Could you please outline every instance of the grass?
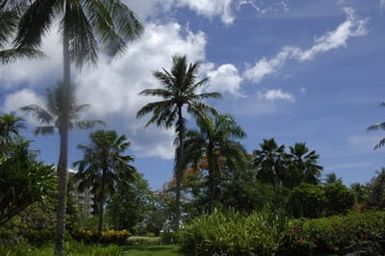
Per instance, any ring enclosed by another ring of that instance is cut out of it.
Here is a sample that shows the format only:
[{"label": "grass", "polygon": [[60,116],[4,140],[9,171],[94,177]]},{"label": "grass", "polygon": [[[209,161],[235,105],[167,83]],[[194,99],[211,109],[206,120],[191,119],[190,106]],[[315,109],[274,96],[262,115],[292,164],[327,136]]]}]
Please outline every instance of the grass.
[{"label": "grass", "polygon": [[[75,242],[71,242],[66,244],[67,252],[69,256],[138,256],[148,256],[152,255],[157,256],[179,256],[183,255],[178,251],[178,246],[174,245],[148,245],[126,246],[108,245],[110,246],[94,245],[87,245],[80,243]],[[20,246],[12,248],[0,244],[0,256],[26,256],[24,255],[32,256],[53,256],[53,246],[47,246],[39,248],[35,248],[27,246]]]},{"label": "grass", "polygon": [[179,252],[178,246],[174,245],[158,245],[156,246],[130,246],[128,250],[124,253],[121,255],[140,256],[180,256],[183,254]]}]

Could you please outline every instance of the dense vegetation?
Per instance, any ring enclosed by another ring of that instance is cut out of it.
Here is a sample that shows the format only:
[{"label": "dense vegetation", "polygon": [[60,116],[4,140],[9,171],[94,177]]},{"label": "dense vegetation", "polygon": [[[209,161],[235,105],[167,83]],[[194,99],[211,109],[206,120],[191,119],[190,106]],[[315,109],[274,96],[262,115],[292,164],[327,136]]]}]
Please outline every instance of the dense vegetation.
[{"label": "dense vegetation", "polygon": [[[196,255],[224,254],[229,255],[302,255],[343,254],[359,252],[369,255],[385,254],[385,169],[380,170],[368,184],[352,184],[349,188],[334,174],[329,174],[323,179],[324,168],[319,164],[319,154],[302,141],[289,146],[280,144],[273,138],[264,139],[251,153],[241,143],[247,134],[231,115],[219,111],[207,103],[206,99],[222,97],[218,92],[206,92],[207,78],[200,78],[200,62],[190,63],[184,55],[173,55],[171,68],[153,72],[160,88],[142,90],[141,95],[155,96],[158,101],[145,104],[137,113],[138,118],[150,117],[147,123],[176,129],[174,177],[160,191],[152,191],[144,178],[135,167],[135,157],[129,152],[131,144],[125,135],[112,130],[98,130],[90,133],[89,142],[85,139],[78,146],[83,155],[72,164],[78,171],[74,174],[68,174],[68,136],[72,128],[89,129],[105,123],[98,120],[81,120],[81,114],[89,105],[77,103],[75,86],[71,81],[71,62],[79,67],[88,62],[96,62],[98,44],[106,48],[111,56],[123,50],[127,41],[137,38],[143,27],[132,11],[121,1],[16,1],[0,0],[0,61],[2,65],[21,57],[43,57],[39,48],[44,34],[56,18],[61,19],[64,65],[63,82],[46,89],[45,106],[31,105],[23,107],[21,111],[31,114],[42,125],[34,128],[35,136],[58,133],[60,138],[57,169],[40,161],[38,149],[31,148],[32,138],[26,138],[22,130],[26,128],[24,119],[14,112],[0,114],[0,255],[99,255],[117,255],[127,253],[126,246],[159,245],[179,243],[185,252]],[[369,126],[369,130],[385,129],[385,122]],[[178,254],[175,246],[165,247],[167,255]],[[385,145],[385,138],[374,148]],[[13,46],[5,49],[13,41]]]}]

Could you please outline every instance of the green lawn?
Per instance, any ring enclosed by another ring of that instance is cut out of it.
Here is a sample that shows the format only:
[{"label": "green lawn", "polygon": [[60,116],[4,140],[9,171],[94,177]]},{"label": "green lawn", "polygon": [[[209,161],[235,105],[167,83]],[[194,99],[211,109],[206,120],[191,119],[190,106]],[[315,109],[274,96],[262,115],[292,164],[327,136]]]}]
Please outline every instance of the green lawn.
[{"label": "green lawn", "polygon": [[178,247],[175,245],[160,245],[156,246],[130,246],[127,252],[123,253],[124,256],[128,255],[131,256],[180,256],[183,254],[178,251]]},{"label": "green lawn", "polygon": [[[180,256],[183,254],[178,251],[178,247],[175,245],[152,245],[124,246],[120,247],[115,245],[106,246],[98,245],[88,245],[72,242],[67,245],[67,252],[71,256]],[[53,245],[36,248],[26,246],[10,247],[5,246],[0,244],[0,255],[15,256],[53,256]]]}]

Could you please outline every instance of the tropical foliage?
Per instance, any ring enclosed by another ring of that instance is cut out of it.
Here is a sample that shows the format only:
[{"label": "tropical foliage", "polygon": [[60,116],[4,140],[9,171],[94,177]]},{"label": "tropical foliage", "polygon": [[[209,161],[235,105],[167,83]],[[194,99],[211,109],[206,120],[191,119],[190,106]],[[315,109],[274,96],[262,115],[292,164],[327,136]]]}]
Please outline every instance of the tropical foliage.
[{"label": "tropical foliage", "polygon": [[118,186],[129,187],[129,183],[134,179],[136,170],[130,163],[134,158],[130,155],[126,155],[125,152],[129,147],[130,143],[124,135],[119,135],[114,131],[109,131],[99,130],[90,134],[91,144],[81,144],[77,147],[83,152],[83,158],[73,163],[73,166],[78,168],[78,172],[74,176],[75,180],[79,182],[78,187],[81,191],[87,188],[93,193],[99,202],[99,218],[98,231],[100,235],[103,228],[103,216],[105,205],[106,197],[114,194]]},{"label": "tropical foliage", "polygon": [[231,169],[232,170],[239,170],[244,169],[247,164],[247,155],[245,150],[238,140],[245,137],[245,133],[230,115],[215,115],[212,117],[203,114],[198,120],[199,130],[191,130],[186,133],[185,162],[191,162],[194,167],[197,168],[199,163],[206,160],[208,173],[207,181],[208,189],[207,193],[209,198],[208,203],[208,213],[212,212],[216,202],[220,193],[219,181],[221,172]]},{"label": "tropical foliage", "polygon": [[16,30],[20,16],[20,15],[25,7],[25,1],[20,1],[0,0],[0,63],[5,64],[14,61],[19,58],[25,58],[42,57],[45,55],[40,51],[31,47],[22,47],[14,48],[10,46],[12,39],[13,34]]},{"label": "tropical foliage", "polygon": [[55,191],[56,179],[54,171],[52,167],[44,164],[36,160],[37,155],[37,151],[33,151],[29,149],[29,142],[25,141],[17,141],[19,142],[7,144],[0,152],[0,225],[3,225],[13,217],[24,210],[30,205],[35,202],[43,200],[45,196],[51,195]]}]

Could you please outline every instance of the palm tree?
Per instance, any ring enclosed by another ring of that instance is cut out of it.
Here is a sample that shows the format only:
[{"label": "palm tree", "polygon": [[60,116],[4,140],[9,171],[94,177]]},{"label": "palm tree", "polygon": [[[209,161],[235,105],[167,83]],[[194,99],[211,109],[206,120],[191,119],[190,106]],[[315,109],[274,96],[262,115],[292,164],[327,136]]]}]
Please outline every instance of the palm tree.
[{"label": "palm tree", "polygon": [[101,234],[103,227],[103,214],[106,197],[106,195],[112,195],[115,191],[117,184],[128,186],[130,181],[133,179],[136,168],[129,164],[129,163],[134,160],[132,156],[128,155],[124,155],[124,153],[130,145],[130,143],[124,135],[119,136],[115,131],[107,131],[99,130],[90,134],[91,144],[87,145],[83,144],[77,146],[83,153],[83,159],[73,163],[73,167],[78,167],[78,172],[75,176],[75,181],[79,181],[79,189],[91,188],[91,190],[99,201],[99,218],[98,233]]},{"label": "palm tree", "polygon": [[153,124],[159,126],[163,125],[167,128],[174,126],[177,136],[177,150],[175,158],[176,195],[175,224],[175,228],[178,230],[181,216],[180,203],[180,198],[182,174],[184,168],[183,163],[183,156],[184,146],[183,142],[185,135],[185,125],[186,121],[183,112],[185,106],[188,113],[196,117],[201,116],[203,112],[216,112],[212,107],[205,104],[203,100],[207,98],[218,98],[222,96],[216,92],[198,93],[198,89],[204,85],[208,80],[207,78],[197,81],[197,75],[200,63],[196,62],[188,65],[186,56],[176,56],[172,57],[173,65],[170,71],[165,70],[157,71],[153,74],[160,82],[164,86],[161,88],[144,90],[139,94],[160,97],[162,100],[149,103],[138,111],[137,116],[139,118],[151,113],[152,115],[146,126]]},{"label": "palm tree", "polygon": [[208,214],[212,213],[218,194],[218,178],[220,177],[220,173],[226,168],[237,170],[246,166],[247,153],[243,147],[237,140],[245,137],[245,134],[243,130],[230,115],[213,115],[213,117],[205,116],[198,120],[199,131],[195,130],[187,131],[185,143],[186,145],[185,149],[186,161],[192,161],[195,167],[203,159],[207,161],[208,177]]},{"label": "palm tree", "polygon": [[40,46],[42,37],[52,24],[56,17],[61,19],[61,25],[63,48],[63,106],[62,121],[59,126],[60,142],[60,150],[58,164],[58,189],[59,193],[57,213],[56,240],[55,238],[55,255],[64,255],[64,236],[65,224],[64,219],[65,215],[67,187],[68,141],[68,133],[70,126],[70,106],[71,82],[71,72],[70,65],[73,61],[79,68],[86,62],[96,63],[98,48],[98,43],[111,48],[110,54],[114,54],[123,51],[127,41],[137,38],[142,30],[142,26],[134,13],[120,0],[34,0],[28,5],[19,22],[17,34],[15,41],[16,45],[19,49],[26,48],[35,48]]},{"label": "palm tree", "polygon": [[25,47],[5,49],[7,43],[9,43],[9,38],[12,36],[16,29],[19,18],[20,11],[24,7],[22,1],[18,1],[0,0],[0,63],[5,64],[18,58],[25,57],[31,58],[32,57],[41,57],[45,55],[41,51],[31,48]]},{"label": "palm tree", "polygon": [[6,113],[0,116],[0,140],[1,140],[0,144],[6,144],[13,140],[13,138],[18,137],[20,136],[19,132],[21,129],[25,129],[24,120],[22,117],[17,116],[15,112],[10,112],[12,113]]},{"label": "palm tree", "polygon": [[293,146],[289,147],[289,154],[287,155],[288,167],[289,171],[287,175],[285,183],[289,183],[288,181],[291,181],[289,187],[293,187],[300,184],[302,182],[313,184],[319,183],[319,178],[323,169],[320,165],[317,164],[320,156],[313,150],[311,152],[305,143],[297,143]]},{"label": "palm tree", "polygon": [[[385,130],[385,122],[383,122],[376,124],[372,125],[369,127],[368,128],[369,131],[373,130],[377,130],[382,129],[380,130]],[[385,138],[382,138],[379,142],[379,143],[375,145],[374,150],[376,150],[384,146],[385,144]],[[385,102],[383,102],[382,101],[381,106],[385,107]]]},{"label": "palm tree", "polygon": [[[60,134],[60,127],[62,127],[62,123],[65,122],[64,117],[64,112],[66,112],[63,105],[64,89],[63,83],[59,83],[54,89],[48,88],[46,89],[45,108],[35,104],[22,107],[20,109],[25,112],[32,114],[43,125],[35,128],[34,133],[36,135],[49,135],[54,134],[55,130],[58,129]],[[81,129],[89,129],[94,127],[97,125],[104,125],[104,122],[99,120],[80,120],[80,114],[90,106],[87,104],[77,105],[75,98],[71,90],[69,109],[69,115],[70,121],[68,126],[70,130],[74,128]]]},{"label": "palm tree", "polygon": [[264,139],[260,146],[260,150],[255,150],[253,154],[254,154],[255,158],[254,159],[254,163],[257,168],[257,178],[263,182],[270,183],[276,188],[282,183],[283,174],[284,170],[284,165],[285,149],[284,145],[278,146],[273,137],[270,139]]}]

